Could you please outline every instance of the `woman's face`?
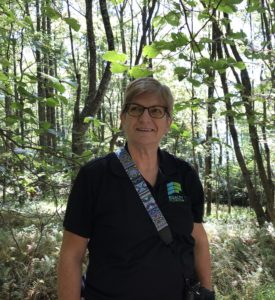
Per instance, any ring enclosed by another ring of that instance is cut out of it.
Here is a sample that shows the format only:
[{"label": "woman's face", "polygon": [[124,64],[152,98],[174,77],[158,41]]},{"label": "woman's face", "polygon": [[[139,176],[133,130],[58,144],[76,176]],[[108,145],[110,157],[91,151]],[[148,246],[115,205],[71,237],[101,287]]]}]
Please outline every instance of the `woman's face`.
[{"label": "woman's face", "polygon": [[[170,127],[171,123],[171,118],[166,114],[161,119],[151,117],[148,110],[146,109],[141,116],[137,117],[132,116],[125,112],[121,116],[122,127],[126,135],[129,144],[140,145],[148,145],[158,146],[162,137],[167,133]],[[163,102],[158,95],[150,93],[144,93],[134,98],[131,103],[139,104],[144,107],[159,106],[164,106]]]}]

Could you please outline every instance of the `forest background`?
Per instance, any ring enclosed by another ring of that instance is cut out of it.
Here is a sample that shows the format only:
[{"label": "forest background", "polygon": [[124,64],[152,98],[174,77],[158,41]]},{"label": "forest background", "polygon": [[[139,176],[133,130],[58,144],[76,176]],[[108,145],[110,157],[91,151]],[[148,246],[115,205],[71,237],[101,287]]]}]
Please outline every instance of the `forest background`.
[{"label": "forest background", "polygon": [[0,224],[0,299],[56,299],[56,266],[62,233],[62,222],[67,197],[74,177],[80,165],[89,160],[112,151],[125,143],[120,127],[119,116],[125,87],[132,79],[145,76],[153,76],[171,88],[176,100],[171,130],[162,143],[162,147],[190,162],[200,174],[204,186],[206,201],[205,226],[209,235],[213,265],[213,279],[218,299],[275,299],[275,238],[274,177],[275,79],[274,63],[275,3],[269,0],[191,0],[187,1],[143,0],[80,0],[0,0],[0,191],[1,195]]}]

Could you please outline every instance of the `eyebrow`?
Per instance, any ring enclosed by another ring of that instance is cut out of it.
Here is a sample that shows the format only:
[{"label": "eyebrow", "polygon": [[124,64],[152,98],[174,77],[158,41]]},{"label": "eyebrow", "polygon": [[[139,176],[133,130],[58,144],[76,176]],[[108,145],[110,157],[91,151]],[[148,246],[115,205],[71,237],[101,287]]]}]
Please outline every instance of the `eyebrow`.
[{"label": "eyebrow", "polygon": [[168,108],[168,107],[163,105],[159,105],[145,106],[142,105],[137,103],[132,102],[127,104],[128,105],[129,105],[133,104],[141,107],[148,108],[155,107],[159,107]]}]

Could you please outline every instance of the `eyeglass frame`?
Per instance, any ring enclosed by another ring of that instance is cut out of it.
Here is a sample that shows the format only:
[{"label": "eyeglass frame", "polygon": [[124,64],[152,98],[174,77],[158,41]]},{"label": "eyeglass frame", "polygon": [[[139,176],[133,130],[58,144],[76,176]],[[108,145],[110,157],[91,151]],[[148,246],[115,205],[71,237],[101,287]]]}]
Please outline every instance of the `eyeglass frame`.
[{"label": "eyeglass frame", "polygon": [[[160,105],[155,105],[147,107],[144,106],[133,102],[132,102],[125,104],[124,112],[128,113],[130,116],[135,117],[141,117],[144,113],[147,108],[148,112],[148,113],[151,118],[156,119],[162,119],[165,115],[166,114],[169,118],[170,116],[170,114],[168,110],[168,107]],[[141,114],[136,116],[130,114],[128,109],[130,105],[132,105],[133,104],[138,106],[142,108],[143,108],[143,110]],[[162,117],[153,117],[150,112],[150,108],[154,108],[155,107],[160,107],[164,109],[164,113]]]}]

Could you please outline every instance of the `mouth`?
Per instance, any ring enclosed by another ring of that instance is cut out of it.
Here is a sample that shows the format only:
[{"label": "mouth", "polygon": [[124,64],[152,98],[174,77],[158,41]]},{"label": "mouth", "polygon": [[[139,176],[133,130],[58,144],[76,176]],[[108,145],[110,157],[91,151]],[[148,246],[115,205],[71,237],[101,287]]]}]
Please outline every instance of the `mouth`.
[{"label": "mouth", "polygon": [[145,128],[138,128],[135,130],[142,132],[153,132],[154,130],[155,129]]}]

